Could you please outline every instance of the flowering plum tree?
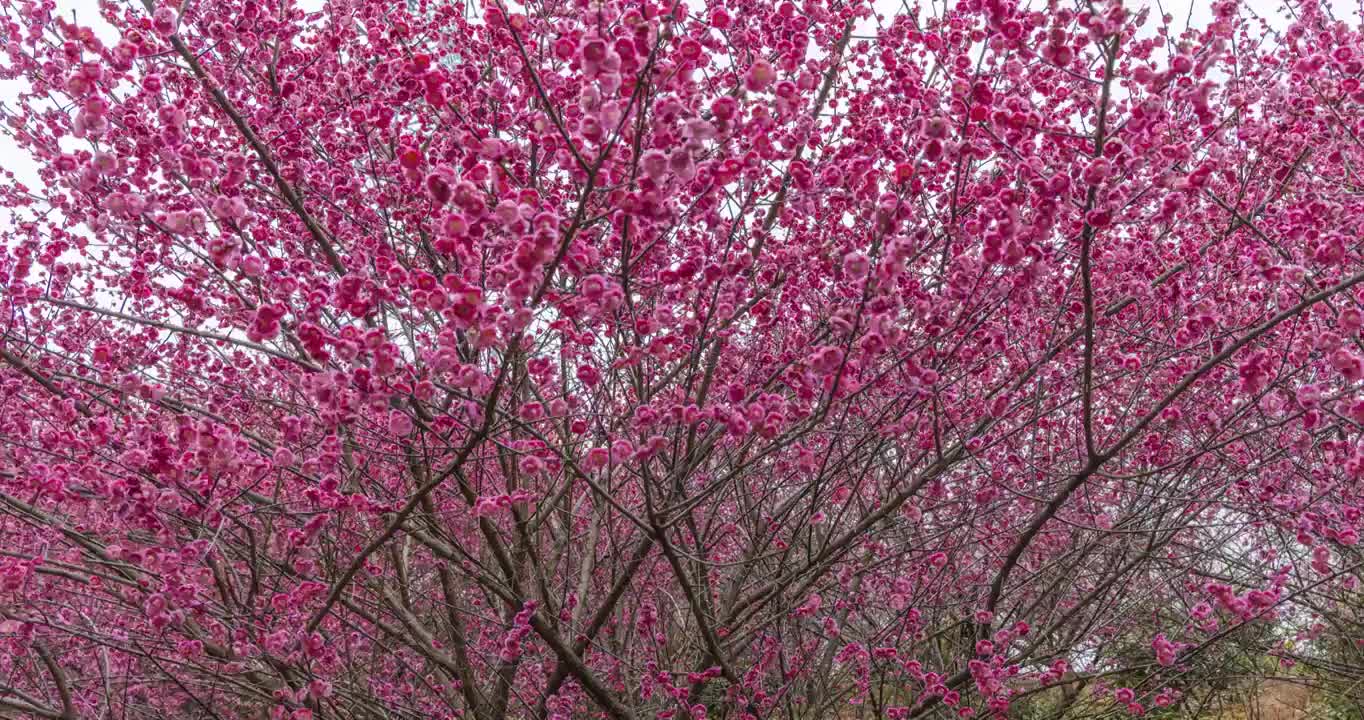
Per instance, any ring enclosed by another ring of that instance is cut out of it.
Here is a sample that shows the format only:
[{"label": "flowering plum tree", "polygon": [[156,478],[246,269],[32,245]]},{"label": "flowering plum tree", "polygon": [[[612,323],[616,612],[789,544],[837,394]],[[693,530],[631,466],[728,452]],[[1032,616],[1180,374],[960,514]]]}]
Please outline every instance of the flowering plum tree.
[{"label": "flowering plum tree", "polygon": [[1207,27],[1172,32],[1168,18],[1106,0],[1031,9],[1013,0],[972,0],[889,13],[860,0],[538,0],[524,4],[331,0],[314,12],[286,0],[92,1],[112,41],[42,0],[4,0],[4,76],[25,86],[5,112],[5,132],[40,164],[38,188],[9,175],[0,187],[7,226],[0,248],[0,716],[52,718],[763,718],[1000,716],[1051,685],[1098,712],[1177,710],[1228,642],[1292,663],[1358,635],[1364,355],[1363,34],[1311,0],[1295,1],[1293,26],[1278,34],[1233,0],[1218,1]]}]

